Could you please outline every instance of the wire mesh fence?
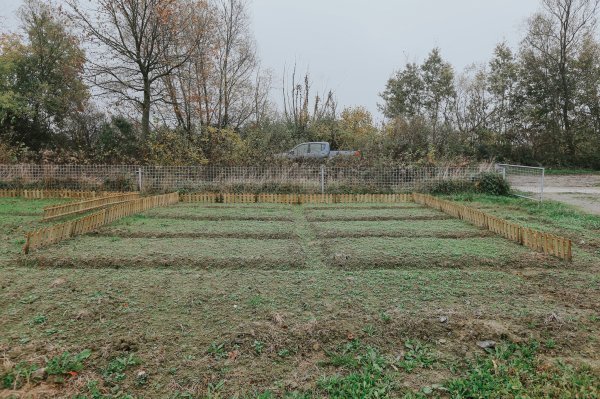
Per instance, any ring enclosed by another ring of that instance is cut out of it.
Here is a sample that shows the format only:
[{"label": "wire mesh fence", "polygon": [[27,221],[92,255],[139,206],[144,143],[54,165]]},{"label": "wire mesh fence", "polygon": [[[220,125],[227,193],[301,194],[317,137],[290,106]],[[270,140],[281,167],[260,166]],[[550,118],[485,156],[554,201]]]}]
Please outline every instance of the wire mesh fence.
[{"label": "wire mesh fence", "polygon": [[241,166],[228,167],[220,166],[147,166],[125,165],[46,165],[22,164],[18,165],[0,165],[0,188],[28,188],[160,192],[178,191],[187,192],[260,193],[403,193],[415,191],[429,191],[436,186],[470,184],[483,173],[494,171],[493,165],[489,164],[467,167],[424,167],[416,166],[394,167],[344,167],[321,165],[280,165],[247,167]]},{"label": "wire mesh fence", "polygon": [[543,201],[544,191],[545,168],[539,167],[533,167],[517,165],[501,164],[497,164],[496,169],[510,184],[515,195],[526,198],[538,201]]}]

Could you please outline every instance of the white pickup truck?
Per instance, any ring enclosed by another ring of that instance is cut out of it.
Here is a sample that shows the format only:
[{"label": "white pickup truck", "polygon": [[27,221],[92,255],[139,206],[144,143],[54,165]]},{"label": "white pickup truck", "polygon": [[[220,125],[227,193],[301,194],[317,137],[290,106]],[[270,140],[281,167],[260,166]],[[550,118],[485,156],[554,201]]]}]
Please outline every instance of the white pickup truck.
[{"label": "white pickup truck", "polygon": [[333,158],[338,156],[351,157],[351,156],[358,157],[361,155],[359,151],[332,151],[328,142],[306,142],[298,145],[289,151],[281,154],[277,154],[277,157],[292,159],[322,159]]}]

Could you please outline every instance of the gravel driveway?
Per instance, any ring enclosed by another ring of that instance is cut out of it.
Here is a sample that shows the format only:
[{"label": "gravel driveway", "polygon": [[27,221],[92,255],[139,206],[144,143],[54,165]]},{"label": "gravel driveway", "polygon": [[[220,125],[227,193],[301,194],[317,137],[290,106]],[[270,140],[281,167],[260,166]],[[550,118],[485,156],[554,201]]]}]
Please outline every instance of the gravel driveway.
[{"label": "gravel driveway", "polygon": [[[544,198],[562,202],[572,205],[590,213],[600,215],[600,175],[560,175],[558,176],[546,176],[544,187]],[[538,181],[532,179],[522,178],[519,176],[516,180],[512,182],[514,189],[522,191],[530,191],[532,185]]]}]

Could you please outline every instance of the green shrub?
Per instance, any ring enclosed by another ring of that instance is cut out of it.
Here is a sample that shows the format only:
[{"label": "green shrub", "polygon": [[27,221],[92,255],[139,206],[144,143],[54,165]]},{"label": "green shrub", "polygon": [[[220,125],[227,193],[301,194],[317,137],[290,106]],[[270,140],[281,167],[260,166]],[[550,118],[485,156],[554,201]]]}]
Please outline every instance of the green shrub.
[{"label": "green shrub", "polygon": [[500,174],[492,172],[488,172],[480,175],[475,184],[477,191],[481,193],[499,196],[505,196],[509,195],[511,190],[509,184]]},{"label": "green shrub", "polygon": [[467,192],[471,192],[475,191],[475,185],[473,181],[455,180],[442,180],[432,184],[427,191],[434,195],[448,195]]}]

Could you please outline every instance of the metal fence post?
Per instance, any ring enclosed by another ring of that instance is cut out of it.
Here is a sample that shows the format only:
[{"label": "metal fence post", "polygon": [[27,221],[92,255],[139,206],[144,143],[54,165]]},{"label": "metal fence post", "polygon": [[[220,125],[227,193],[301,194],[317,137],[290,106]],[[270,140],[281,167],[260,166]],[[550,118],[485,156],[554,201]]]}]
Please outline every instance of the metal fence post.
[{"label": "metal fence post", "polygon": [[543,202],[544,195],[545,173],[545,168],[542,168],[541,181],[540,198],[540,202]]},{"label": "metal fence post", "polygon": [[138,185],[138,191],[141,192],[142,192],[142,168],[140,167],[139,166],[137,171]]},{"label": "metal fence post", "polygon": [[320,176],[321,190],[321,194],[325,194],[325,165],[321,165]]}]

